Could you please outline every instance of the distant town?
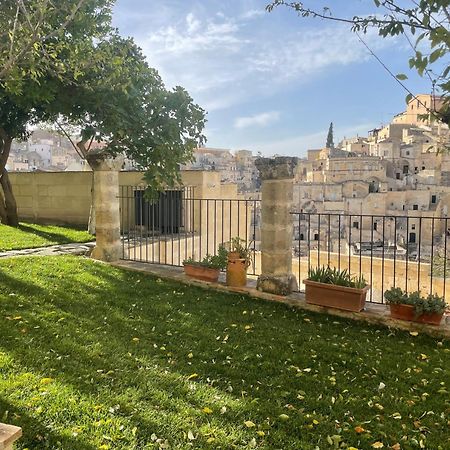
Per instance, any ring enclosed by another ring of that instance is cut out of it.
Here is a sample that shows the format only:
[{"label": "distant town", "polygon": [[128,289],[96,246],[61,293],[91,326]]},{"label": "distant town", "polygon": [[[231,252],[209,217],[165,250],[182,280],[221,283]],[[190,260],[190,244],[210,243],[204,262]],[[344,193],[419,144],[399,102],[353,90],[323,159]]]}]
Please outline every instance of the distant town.
[{"label": "distant town", "polygon": [[[408,103],[406,111],[394,117],[385,127],[369,130],[368,135],[345,138],[335,146],[308,150],[306,158],[300,158],[296,172],[294,198],[299,211],[307,213],[323,213],[372,214],[376,215],[405,214],[409,212],[447,215],[450,205],[450,153],[442,151],[450,142],[449,127],[441,123],[435,124],[426,117],[430,109],[440,110],[441,98],[423,94],[417,96]],[[14,142],[6,167],[10,172],[39,171],[51,172],[64,171],[86,171],[91,169],[75,150],[69,139],[56,133],[43,130],[35,130],[27,142]],[[235,183],[242,194],[258,193],[260,186],[259,175],[254,162],[258,156],[247,150],[231,150],[205,147],[196,149],[193,162],[182,166],[181,170],[213,170],[219,172],[223,183]],[[126,161],[124,170],[136,170],[132,161]],[[298,228],[297,235],[301,240],[302,232]],[[364,231],[372,233],[361,224]],[[414,233],[408,237],[414,240]]]}]

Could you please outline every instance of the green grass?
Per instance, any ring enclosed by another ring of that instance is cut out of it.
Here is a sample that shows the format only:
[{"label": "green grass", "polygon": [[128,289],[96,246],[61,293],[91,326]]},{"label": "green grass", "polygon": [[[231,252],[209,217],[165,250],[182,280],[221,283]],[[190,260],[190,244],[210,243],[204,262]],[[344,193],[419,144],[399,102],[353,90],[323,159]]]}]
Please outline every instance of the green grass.
[{"label": "green grass", "polygon": [[93,240],[93,236],[87,232],[60,226],[47,226],[32,224],[21,223],[19,228],[15,228],[0,224],[0,251],[6,251],[49,246],[57,244],[63,244],[81,242],[88,242]]},{"label": "green grass", "polygon": [[447,341],[291,309],[283,305],[181,285],[74,257],[34,257],[0,261],[0,421],[22,426],[25,432],[17,448],[82,450],[101,449],[272,449],[324,449],[343,448],[372,449],[372,443],[381,442],[385,449],[400,442],[402,449],[450,449],[450,345]]}]

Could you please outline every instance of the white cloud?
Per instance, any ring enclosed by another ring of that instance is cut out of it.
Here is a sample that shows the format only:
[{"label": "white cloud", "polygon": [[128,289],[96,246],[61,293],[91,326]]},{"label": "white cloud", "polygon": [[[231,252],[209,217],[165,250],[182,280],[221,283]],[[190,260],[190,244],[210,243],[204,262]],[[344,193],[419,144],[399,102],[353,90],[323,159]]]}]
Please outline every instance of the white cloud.
[{"label": "white cloud", "polygon": [[194,14],[193,13],[189,13],[186,17],[187,29],[189,34],[199,31],[201,24],[201,22],[197,19],[196,19]]},{"label": "white cloud", "polygon": [[252,9],[247,11],[240,16],[241,19],[245,20],[249,20],[257,18],[262,16],[266,14],[266,11],[263,9]]},{"label": "white cloud", "polygon": [[[296,33],[288,39],[275,43],[265,43],[252,55],[248,59],[249,64],[258,72],[262,74],[271,74],[275,77],[272,81],[284,83],[289,80],[307,81],[326,69],[331,70],[337,66],[344,66],[369,59],[370,55],[354,34],[342,27],[329,27],[318,29],[312,29]],[[390,45],[390,41],[380,40],[375,33],[368,33],[365,38],[369,41],[374,49],[379,49]]]},{"label": "white cloud", "polygon": [[[243,15],[233,18],[223,15],[210,15],[191,12],[178,21],[172,20],[168,26],[158,28],[148,34],[141,44],[149,59],[150,64],[157,68],[169,86],[182,85],[194,96],[195,100],[208,110],[225,109],[237,104],[243,103],[252,98],[273,95],[286,88],[286,83],[306,83],[328,70],[332,71],[335,67],[358,63],[370,57],[365,49],[354,34],[344,27],[332,26],[308,29],[299,33],[297,28],[287,30],[282,34],[268,34],[267,30],[260,28],[249,30],[245,14],[249,17],[261,14],[255,9],[249,9]],[[391,45],[392,41],[378,38],[375,33],[364,35],[368,43],[376,50]]]},{"label": "white cloud", "polygon": [[272,112],[267,112],[251,116],[245,117],[240,117],[235,120],[235,128],[240,129],[251,127],[264,127],[275,122],[279,120],[281,114],[277,111],[270,111]]}]

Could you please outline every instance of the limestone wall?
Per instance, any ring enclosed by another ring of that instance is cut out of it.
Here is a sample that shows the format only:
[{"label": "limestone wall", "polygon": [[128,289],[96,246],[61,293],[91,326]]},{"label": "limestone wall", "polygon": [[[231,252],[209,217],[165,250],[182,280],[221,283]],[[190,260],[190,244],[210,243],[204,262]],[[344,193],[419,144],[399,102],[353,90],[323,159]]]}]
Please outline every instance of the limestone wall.
[{"label": "limestone wall", "polygon": [[[18,206],[18,210],[20,219],[37,223],[48,223],[78,225],[84,226],[88,223],[91,199],[92,172],[11,172],[10,177]],[[186,170],[181,172],[182,181],[184,185],[193,187],[194,198],[238,198],[237,187],[228,185],[221,185],[219,172]],[[142,178],[142,172],[119,172],[119,186],[136,186],[145,184]]]}]

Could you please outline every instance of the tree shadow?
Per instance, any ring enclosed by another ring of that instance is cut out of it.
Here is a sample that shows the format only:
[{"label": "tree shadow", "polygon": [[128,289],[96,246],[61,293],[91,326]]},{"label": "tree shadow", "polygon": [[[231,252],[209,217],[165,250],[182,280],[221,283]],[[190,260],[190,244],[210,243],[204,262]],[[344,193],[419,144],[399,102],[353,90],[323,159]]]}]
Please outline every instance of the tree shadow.
[{"label": "tree shadow", "polygon": [[[41,230],[22,223],[18,226],[20,230],[28,233],[36,235],[44,239],[54,242],[54,245],[63,244],[76,243],[80,242],[76,239],[70,238],[67,234],[47,231]],[[96,238],[92,237],[92,241]],[[65,227],[60,227],[63,228]]]},{"label": "tree shadow", "polygon": [[[327,416],[327,421],[341,420],[350,406],[344,404],[330,415],[329,405],[316,395],[309,395],[300,404],[298,391],[321,393],[322,397],[337,398],[339,393],[346,390],[361,398],[367,395],[367,385],[358,383],[366,378],[376,360],[382,360],[379,351],[385,341],[370,345],[361,338],[361,327],[354,322],[290,310],[283,305],[262,303],[243,296],[231,295],[186,286],[81,260],[57,277],[59,262],[67,265],[68,258],[47,258],[39,276],[48,281],[47,287],[39,292],[29,292],[20,313],[24,321],[9,321],[0,330],[0,348],[12,357],[16,364],[43,377],[53,377],[89,399],[99,399],[107,409],[119,405],[114,414],[122,418],[128,429],[136,428],[135,437],[141,443],[147,442],[153,433],[175,437],[187,432],[187,428],[213,430],[222,440],[223,448],[231,448],[246,432],[250,437],[252,430],[237,431],[245,421],[251,419],[258,424],[288,412],[286,405]],[[292,430],[302,428],[307,420],[303,414],[290,420],[289,427],[275,422],[271,429],[270,445],[282,442],[290,449],[302,443]],[[410,361],[383,358],[383,371],[368,382],[376,389],[381,380],[390,385],[398,382]],[[357,414],[369,417],[374,411],[362,401]],[[339,386],[328,382],[333,373],[350,375],[341,380]],[[7,310],[16,307],[12,299],[6,298],[1,305]],[[207,448],[207,437],[196,440],[197,448]],[[376,336],[380,328],[368,326],[364,327],[371,336]],[[424,367],[422,377],[432,376],[432,367]],[[221,406],[226,406],[231,414],[218,414]],[[327,374],[317,378],[313,375],[316,368]],[[424,347],[432,343],[432,339],[421,338]],[[213,415],[203,412],[205,406],[215,411]],[[357,357],[358,364],[348,367]],[[5,284],[17,281],[10,277]],[[311,372],[302,372],[301,368],[309,368]],[[421,347],[416,340],[417,352]]]},{"label": "tree shadow", "polygon": [[84,439],[57,433],[51,430],[48,425],[44,424],[40,421],[28,414],[25,408],[19,408],[13,403],[4,398],[0,392],[0,418],[7,414],[7,422],[12,425],[22,427],[23,435],[17,443],[23,448],[36,449],[53,449],[57,448],[75,450],[96,450],[97,448]]}]

